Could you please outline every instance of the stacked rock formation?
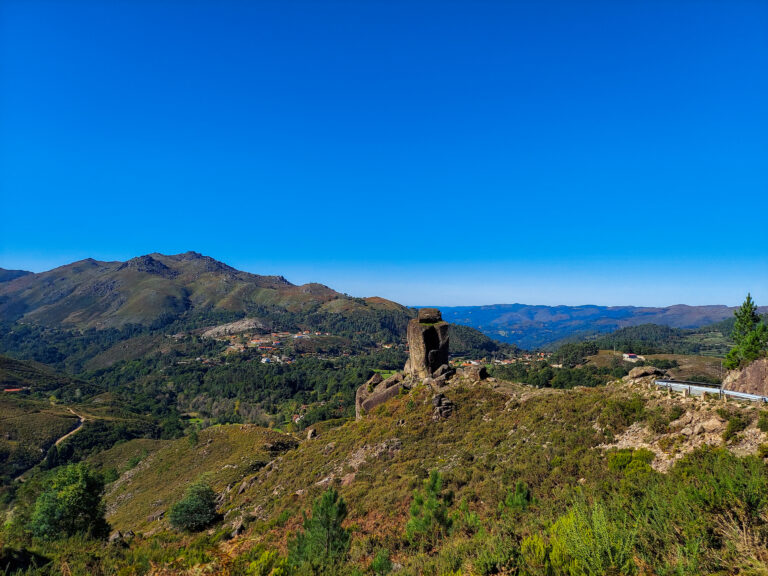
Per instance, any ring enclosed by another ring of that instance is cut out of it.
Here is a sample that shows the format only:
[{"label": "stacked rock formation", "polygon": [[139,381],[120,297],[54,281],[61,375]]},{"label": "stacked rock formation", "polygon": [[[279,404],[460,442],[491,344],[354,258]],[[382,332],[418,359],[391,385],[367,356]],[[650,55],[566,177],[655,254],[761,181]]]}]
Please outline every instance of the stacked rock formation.
[{"label": "stacked rock formation", "polygon": [[407,331],[407,338],[410,351],[410,356],[404,371],[410,376],[422,379],[431,377],[443,366],[448,367],[449,351],[449,324],[442,320],[441,312],[434,308],[424,308],[419,310],[418,318],[410,320]]},{"label": "stacked rock formation", "polygon": [[[439,389],[457,381],[470,384],[477,383],[488,377],[484,366],[470,366],[456,370],[449,366],[449,324],[443,321],[439,309],[424,308],[419,310],[418,317],[410,321],[407,331],[407,337],[410,354],[403,371],[384,379],[377,373],[367,382],[358,388],[356,395],[356,415],[358,419],[378,406],[393,398],[419,381],[433,388]],[[454,411],[454,404],[441,393],[434,397],[434,420],[448,418]]]}]

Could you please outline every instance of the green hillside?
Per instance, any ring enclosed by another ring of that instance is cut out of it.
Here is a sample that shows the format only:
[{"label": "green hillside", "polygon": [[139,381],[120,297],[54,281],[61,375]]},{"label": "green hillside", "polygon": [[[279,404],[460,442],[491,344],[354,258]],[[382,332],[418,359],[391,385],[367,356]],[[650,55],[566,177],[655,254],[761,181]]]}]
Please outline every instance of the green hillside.
[{"label": "green hillside", "polygon": [[362,321],[368,322],[381,316],[407,318],[409,314],[406,308],[379,298],[357,299],[342,295],[319,283],[296,286],[279,276],[261,276],[239,271],[213,259],[193,252],[174,255],[150,254],[123,262],[101,262],[90,259],[77,262],[43,273],[25,275],[0,284],[0,315],[7,320],[15,320],[56,328],[100,329],[118,328],[131,324],[147,326],[168,323],[182,319],[188,325],[212,320],[241,317],[247,314],[269,316],[274,314],[276,323],[291,323],[305,319],[312,324],[322,320],[332,321],[334,315],[360,316]]},{"label": "green hillside", "polygon": [[[432,420],[432,392],[422,385],[380,407],[361,420],[318,426],[316,437],[298,442],[282,433],[252,426],[217,426],[177,441],[129,441],[88,460],[111,477],[106,496],[108,519],[119,531],[137,533],[121,547],[79,542],[77,552],[67,540],[29,549],[49,559],[52,571],[64,565],[106,575],[128,565],[138,574],[251,574],[265,550],[284,557],[314,500],[330,487],[338,489],[350,512],[344,526],[351,531],[351,547],[337,574],[371,573],[375,557],[386,555],[402,574],[572,574],[573,565],[596,574],[691,574],[758,573],[768,567],[763,545],[768,505],[768,470],[762,458],[751,457],[757,443],[767,441],[758,407],[672,397],[630,383],[564,391],[538,389],[509,383],[491,382],[487,385],[451,388],[444,393],[455,403],[455,412],[445,420]],[[178,532],[169,525],[167,512],[191,483],[205,480],[216,490],[218,519],[209,531],[197,535]],[[411,539],[405,530],[414,513],[414,494],[433,470],[438,472],[443,482],[434,505],[445,508],[444,525],[427,539]],[[679,428],[687,415],[697,421],[717,420],[718,430],[706,437],[711,448],[680,435]],[[726,438],[723,417],[742,424]],[[583,549],[604,551],[595,557],[578,556]]]}]

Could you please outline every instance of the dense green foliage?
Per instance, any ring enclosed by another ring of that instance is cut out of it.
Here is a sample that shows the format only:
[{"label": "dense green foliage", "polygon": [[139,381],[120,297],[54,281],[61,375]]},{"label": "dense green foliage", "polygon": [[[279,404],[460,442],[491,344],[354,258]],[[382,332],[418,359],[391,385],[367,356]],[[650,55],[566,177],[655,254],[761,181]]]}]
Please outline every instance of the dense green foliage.
[{"label": "dense green foliage", "polygon": [[335,489],[331,488],[324,492],[314,503],[311,517],[305,518],[302,530],[289,545],[289,563],[300,571],[315,574],[323,574],[346,558],[349,550],[351,534],[342,525],[347,515],[347,508],[344,500]]},{"label": "dense green foliage", "polygon": [[169,520],[172,526],[178,529],[195,532],[203,529],[212,524],[217,517],[216,508],[216,494],[209,485],[203,482],[197,482],[189,487],[182,499],[171,507],[169,514]]},{"label": "dense green foliage", "polygon": [[458,324],[451,324],[449,332],[451,355],[455,357],[462,356],[469,356],[477,358],[486,357],[505,356],[512,355],[519,352],[519,348],[511,344],[503,343],[492,339],[480,332],[472,328]]},{"label": "dense green foliage", "polygon": [[592,387],[601,385],[612,379],[624,377],[631,366],[618,360],[612,366],[599,368],[591,364],[582,367],[572,368],[557,368],[544,361],[527,364],[521,362],[507,365],[493,365],[488,372],[493,376],[500,379],[529,384],[538,387],[568,389],[578,386]]},{"label": "dense green foliage", "polygon": [[629,353],[644,354],[658,354],[662,353],[675,354],[704,354],[709,351],[706,345],[692,337],[697,331],[679,329],[655,324],[644,324],[620,329],[610,334],[598,337],[593,342],[601,349],[614,349]]},{"label": "dense green foliage", "polygon": [[560,364],[566,368],[572,368],[585,362],[587,357],[598,353],[599,347],[593,342],[575,342],[573,343],[567,343],[561,346],[551,357],[552,363]]},{"label": "dense green foliage", "polygon": [[109,527],[104,517],[105,509],[101,499],[104,489],[104,482],[100,475],[91,472],[85,464],[79,463],[60,468],[50,481],[50,486],[37,498],[29,525],[30,532],[39,539],[49,540],[83,534],[98,538],[106,537],[109,532]]},{"label": "dense green foliage", "polygon": [[735,344],[726,357],[724,363],[725,367],[732,369],[743,367],[765,354],[768,343],[768,326],[760,318],[757,312],[757,308],[749,293],[743,304],[734,312],[734,324],[731,335]]}]

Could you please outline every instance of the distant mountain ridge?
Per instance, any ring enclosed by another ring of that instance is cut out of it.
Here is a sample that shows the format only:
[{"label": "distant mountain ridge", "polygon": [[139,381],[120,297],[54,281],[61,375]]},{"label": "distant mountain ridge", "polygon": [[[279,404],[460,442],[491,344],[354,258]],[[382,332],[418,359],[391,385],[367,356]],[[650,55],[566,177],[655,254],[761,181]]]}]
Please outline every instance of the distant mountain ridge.
[{"label": "distant mountain ridge", "polygon": [[[553,306],[514,304],[501,304],[484,306],[439,307],[446,321],[473,327],[493,338],[525,348],[537,348],[573,336],[612,332],[617,329],[645,324],[655,324],[677,328],[693,329],[713,324],[732,317],[735,308],[722,305],[693,306],[677,305],[666,307],[602,306],[593,305],[577,306]],[[763,313],[768,312],[768,306],[758,309]]]},{"label": "distant mountain ridge", "polygon": [[221,262],[195,252],[174,255],[152,254],[137,257],[125,262],[105,262],[88,259],[76,262],[46,272],[20,274],[0,284],[0,318],[6,321],[20,321],[47,326],[103,329],[132,324],[149,324],[163,318],[214,312],[237,316],[266,308],[297,314],[310,312],[321,313],[342,313],[360,311],[381,311],[411,314],[406,307],[381,298],[358,299],[345,296],[323,285],[314,283],[296,286],[281,276],[263,276],[237,270]]},{"label": "distant mountain ridge", "polygon": [[22,270],[11,270],[0,268],[0,283],[7,282],[15,279],[19,277],[31,274],[33,273],[28,271]]}]

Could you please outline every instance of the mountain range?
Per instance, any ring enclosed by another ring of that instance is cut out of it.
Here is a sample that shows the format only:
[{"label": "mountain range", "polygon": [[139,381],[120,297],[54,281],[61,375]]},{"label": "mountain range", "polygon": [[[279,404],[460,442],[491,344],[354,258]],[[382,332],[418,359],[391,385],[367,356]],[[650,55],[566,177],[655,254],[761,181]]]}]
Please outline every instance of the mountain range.
[{"label": "mountain range", "polygon": [[[481,306],[440,307],[445,321],[472,327],[495,339],[529,349],[543,347],[569,337],[592,335],[611,332],[622,328],[647,324],[656,324],[674,328],[693,329],[713,324],[733,317],[734,308],[723,305],[691,306],[681,304],[667,307],[605,306],[592,305],[576,306],[553,306],[513,304]],[[768,312],[768,307],[762,307],[758,309],[763,314]]]},{"label": "mountain range", "polygon": [[322,313],[365,311],[388,311],[407,312],[405,307],[380,298],[355,299],[338,293],[324,285],[313,283],[297,286],[280,276],[263,276],[240,271],[209,257],[193,252],[174,255],[148,254],[123,262],[105,262],[87,259],[38,274],[0,270],[0,316],[7,320],[18,320],[46,325],[104,329],[128,324],[148,324],[164,317],[215,311],[223,315],[249,313],[261,307],[279,308],[294,313],[312,310]]},{"label": "mountain range", "polygon": [[[189,325],[212,325],[245,317],[259,318],[267,328],[302,326],[361,334],[368,331],[378,339],[397,339],[414,310],[379,297],[354,298],[317,283],[294,285],[281,276],[266,276],[240,271],[214,259],[195,252],[174,255],[152,254],[137,257],[124,262],[87,259],[40,273],[0,269],[0,317],[5,321],[77,330],[121,328],[127,325],[161,325],[173,322]],[[440,307],[446,321],[476,329],[494,339],[529,349],[544,347],[567,338],[607,333],[621,328],[649,324],[689,329],[706,326],[732,317],[734,308],[723,305],[651,307],[623,306],[552,306],[517,304],[500,304],[487,306]]]}]

